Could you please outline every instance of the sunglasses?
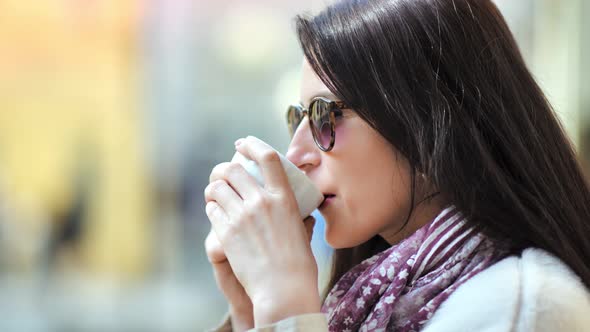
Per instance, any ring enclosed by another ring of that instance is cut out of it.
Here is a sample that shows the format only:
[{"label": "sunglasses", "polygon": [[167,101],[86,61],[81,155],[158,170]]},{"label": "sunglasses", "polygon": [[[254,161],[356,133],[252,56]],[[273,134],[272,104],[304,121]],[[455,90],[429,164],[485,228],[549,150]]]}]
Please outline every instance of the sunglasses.
[{"label": "sunglasses", "polygon": [[291,138],[293,137],[298,127],[305,115],[309,116],[310,127],[314,141],[319,148],[326,153],[333,149],[335,141],[335,131],[336,117],[342,116],[342,110],[349,108],[341,101],[332,101],[323,97],[314,97],[311,102],[308,109],[299,104],[289,106],[287,112],[287,122]]}]

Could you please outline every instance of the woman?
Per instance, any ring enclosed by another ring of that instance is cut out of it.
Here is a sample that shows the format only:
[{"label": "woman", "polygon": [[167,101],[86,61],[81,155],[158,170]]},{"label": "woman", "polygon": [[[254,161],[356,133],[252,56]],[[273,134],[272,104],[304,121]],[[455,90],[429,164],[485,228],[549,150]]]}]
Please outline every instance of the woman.
[{"label": "woman", "polygon": [[528,71],[508,27],[493,2],[485,0],[346,0],[333,4],[314,17],[297,17],[297,33],[305,55],[302,72],[301,106],[290,106],[288,118],[293,137],[286,156],[311,178],[327,197],[319,209],[326,221],[325,239],[336,249],[327,295],[317,295],[317,271],[308,242],[313,219],[300,223],[295,202],[275,153],[253,137],[237,140],[236,149],[260,163],[267,185],[261,189],[240,165],[225,163],[214,168],[206,191],[207,213],[213,225],[205,245],[219,286],[231,306],[221,330],[414,331],[580,331],[590,329],[590,193],[573,150],[550,105]]}]

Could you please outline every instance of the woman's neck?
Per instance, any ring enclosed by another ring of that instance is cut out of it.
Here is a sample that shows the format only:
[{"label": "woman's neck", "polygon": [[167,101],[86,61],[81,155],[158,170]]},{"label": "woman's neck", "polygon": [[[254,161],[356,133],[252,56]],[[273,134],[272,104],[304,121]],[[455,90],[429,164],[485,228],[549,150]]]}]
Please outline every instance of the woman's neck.
[{"label": "woman's neck", "polygon": [[378,234],[391,245],[395,245],[412,234],[416,231],[436,218],[437,215],[442,211],[444,207],[440,200],[440,199],[433,198],[432,200],[422,202],[415,207],[407,224],[404,228],[400,230],[399,227],[392,227]]}]

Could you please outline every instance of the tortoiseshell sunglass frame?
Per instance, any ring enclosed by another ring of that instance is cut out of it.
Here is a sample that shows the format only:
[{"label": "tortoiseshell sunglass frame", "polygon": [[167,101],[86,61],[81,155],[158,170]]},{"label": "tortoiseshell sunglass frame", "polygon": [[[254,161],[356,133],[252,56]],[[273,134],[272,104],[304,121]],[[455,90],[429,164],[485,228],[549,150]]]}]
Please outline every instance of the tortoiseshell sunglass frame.
[{"label": "tortoiseshell sunglass frame", "polygon": [[[310,129],[315,143],[321,151],[328,152],[333,149],[335,142],[335,132],[336,116],[342,116],[342,110],[349,109],[349,107],[342,101],[333,101],[324,97],[316,97],[311,100],[309,107],[306,109],[303,105],[299,104],[289,105],[286,116],[290,135],[292,138],[297,128],[305,116],[308,115],[310,122]],[[310,110],[314,110],[314,106],[318,106],[315,111],[323,110],[318,105],[320,105],[327,109],[329,119],[330,133],[330,141],[328,147],[324,146],[318,136],[321,132],[323,124],[316,122],[322,119],[322,114],[311,114]],[[293,123],[294,118],[292,112],[298,112],[297,123]]]}]

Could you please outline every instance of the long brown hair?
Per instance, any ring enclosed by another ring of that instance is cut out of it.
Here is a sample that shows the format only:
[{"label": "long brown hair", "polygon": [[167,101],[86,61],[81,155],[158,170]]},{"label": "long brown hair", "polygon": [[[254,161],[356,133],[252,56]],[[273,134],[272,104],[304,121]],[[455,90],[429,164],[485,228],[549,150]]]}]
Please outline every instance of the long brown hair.
[{"label": "long brown hair", "polygon": [[[529,247],[541,248],[561,258],[590,288],[590,192],[571,145],[553,110],[527,68],[509,28],[496,6],[489,0],[343,0],[332,5],[313,17],[301,15],[296,18],[296,31],[306,58],[324,83],[407,158],[412,168],[412,202],[415,189],[415,173],[425,173],[435,187],[453,202],[473,226],[497,241],[506,243],[519,250]],[[382,238],[377,236],[354,248],[335,250],[328,291],[340,277],[354,265],[389,246]]]}]

